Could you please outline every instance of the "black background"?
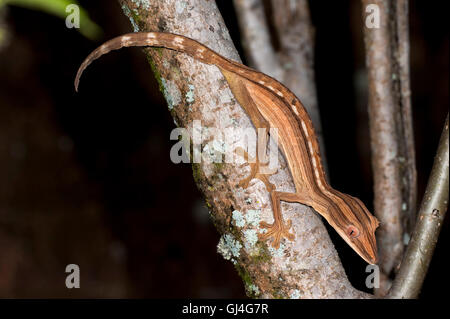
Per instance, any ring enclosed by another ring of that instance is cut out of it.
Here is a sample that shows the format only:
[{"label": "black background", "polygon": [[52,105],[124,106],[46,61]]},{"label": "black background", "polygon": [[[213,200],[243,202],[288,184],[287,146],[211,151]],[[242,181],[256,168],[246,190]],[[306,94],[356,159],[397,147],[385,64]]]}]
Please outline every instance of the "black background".
[{"label": "black background", "polygon": [[[55,297],[89,297],[236,298],[246,297],[243,285],[232,264],[215,253],[219,235],[207,217],[206,208],[193,180],[190,164],[172,164],[168,155],[173,142],[169,140],[169,133],[175,126],[145,58],[140,49],[122,50],[104,57],[93,65],[84,75],[79,94],[74,93],[73,79],[80,62],[104,40],[132,31],[117,2],[108,0],[79,1],[104,31],[103,38],[96,43],[65,27],[64,21],[44,13],[13,7],[5,12],[10,41],[0,52],[0,297],[36,298]],[[331,183],[336,189],[360,197],[372,211],[372,180],[368,126],[361,9],[359,1],[310,1],[311,14],[316,33],[315,64],[318,96]],[[411,84],[420,202],[448,108],[448,36],[447,11],[434,2],[410,1]],[[449,241],[447,218],[422,293],[423,298],[438,297],[449,283],[445,259]],[[364,290],[365,263],[330,229],[330,233],[353,285]],[[234,9],[229,1],[217,1],[234,41],[243,57]],[[82,289],[68,291],[64,285],[65,265],[75,263],[81,266]]]}]

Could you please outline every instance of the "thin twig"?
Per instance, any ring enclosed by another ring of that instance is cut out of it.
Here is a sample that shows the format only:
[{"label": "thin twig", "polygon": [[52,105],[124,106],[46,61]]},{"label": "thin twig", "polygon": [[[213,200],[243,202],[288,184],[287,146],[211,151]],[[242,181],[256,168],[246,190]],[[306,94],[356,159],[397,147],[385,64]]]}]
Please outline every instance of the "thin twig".
[{"label": "thin twig", "polygon": [[435,159],[419,213],[414,232],[408,247],[399,272],[393,284],[388,296],[390,298],[417,298],[419,294],[429,266],[448,206],[449,192],[449,118],[447,114],[447,118],[443,130]]},{"label": "thin twig", "polygon": [[376,5],[379,11],[379,27],[364,27],[369,84],[369,113],[373,171],[374,175],[374,198],[375,214],[380,221],[380,227],[377,233],[379,252],[379,263],[382,273],[381,289],[375,292],[378,296],[382,296],[388,291],[390,284],[389,277],[400,263],[404,249],[404,238],[408,236],[408,225],[407,221],[414,217],[416,206],[416,176],[409,82],[409,56],[407,6],[408,0],[362,0],[363,8],[364,24],[369,14],[365,12],[369,5]]}]

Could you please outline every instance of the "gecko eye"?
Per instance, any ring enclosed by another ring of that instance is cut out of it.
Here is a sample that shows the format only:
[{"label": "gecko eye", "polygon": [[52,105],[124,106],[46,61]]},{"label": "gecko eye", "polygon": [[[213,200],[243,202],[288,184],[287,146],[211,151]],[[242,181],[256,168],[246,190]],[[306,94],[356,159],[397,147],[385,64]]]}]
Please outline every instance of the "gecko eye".
[{"label": "gecko eye", "polygon": [[351,238],[357,238],[359,236],[360,232],[358,228],[357,228],[353,225],[349,225],[346,230],[347,235]]}]

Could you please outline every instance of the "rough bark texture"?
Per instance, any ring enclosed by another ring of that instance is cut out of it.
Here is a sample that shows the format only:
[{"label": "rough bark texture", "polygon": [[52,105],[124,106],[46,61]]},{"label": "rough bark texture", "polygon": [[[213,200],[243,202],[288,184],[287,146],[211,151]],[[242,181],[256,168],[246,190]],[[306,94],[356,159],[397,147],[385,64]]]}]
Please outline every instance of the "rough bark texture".
[{"label": "rough bark texture", "polygon": [[[271,1],[255,0],[233,0],[242,36],[242,41],[250,66],[277,79],[285,85],[300,98],[312,120],[319,141],[325,169],[327,169],[320,117],[317,99],[313,65],[314,31],[310,19],[308,4],[306,0],[273,0],[270,8],[264,8],[264,2],[267,6]],[[274,26],[275,32],[271,35],[269,26],[271,21]],[[273,15],[267,20],[265,12],[269,12]]]},{"label": "rough bark texture", "polygon": [[284,73],[278,56],[273,45],[270,32],[265,13],[264,5],[262,0],[235,0],[233,1],[238,20],[241,36],[241,41],[244,48],[247,59],[250,66],[279,80],[282,81],[284,77]]},{"label": "rough bark texture", "polygon": [[390,284],[389,278],[399,265],[403,254],[405,242],[411,231],[416,209],[416,181],[415,158],[412,124],[409,77],[409,62],[408,11],[408,0],[375,1],[363,0],[363,15],[365,24],[367,16],[366,9],[368,5],[373,4],[378,5],[380,17],[380,28],[369,28],[365,25],[364,30],[369,81],[369,110],[372,156],[372,163],[374,174],[375,214],[380,221],[380,227],[377,233],[379,252],[379,263],[382,273],[381,285],[376,295],[383,295],[388,291]]},{"label": "rough bark texture", "polygon": [[419,213],[415,229],[402,262],[401,268],[395,280],[389,293],[389,298],[417,298],[419,294],[431,260],[448,207],[449,189],[449,119],[447,115],[437,152],[426,190]]},{"label": "rough bark texture", "polygon": [[[232,261],[244,282],[249,296],[272,298],[361,298],[370,296],[353,288],[348,281],[336,252],[324,226],[317,214],[299,204],[282,203],[283,214],[293,222],[292,231],[296,236],[293,242],[285,242],[276,250],[270,248],[266,242],[257,241],[260,219],[272,223],[272,212],[268,194],[262,182],[254,179],[247,190],[237,187],[240,180],[248,176],[249,168],[247,164],[221,164],[204,161],[214,153],[220,154],[233,149],[236,144],[228,145],[216,135],[202,142],[201,149],[205,156],[201,163],[193,164],[193,175],[209,206],[212,219],[222,237],[217,248],[224,257]],[[228,129],[253,127],[250,120],[235,100],[223,76],[216,67],[202,64],[185,55],[162,49],[146,49],[149,59],[169,106],[172,115],[178,126],[187,128],[192,140],[193,134],[192,124],[194,120],[201,120],[203,135],[215,127],[220,134]],[[195,39],[227,57],[240,61],[214,1],[183,1],[167,0],[163,1],[127,0],[120,2],[136,31],[158,31],[178,33]],[[280,156],[281,168],[271,180],[279,190],[293,190],[292,181],[284,161]]]}]

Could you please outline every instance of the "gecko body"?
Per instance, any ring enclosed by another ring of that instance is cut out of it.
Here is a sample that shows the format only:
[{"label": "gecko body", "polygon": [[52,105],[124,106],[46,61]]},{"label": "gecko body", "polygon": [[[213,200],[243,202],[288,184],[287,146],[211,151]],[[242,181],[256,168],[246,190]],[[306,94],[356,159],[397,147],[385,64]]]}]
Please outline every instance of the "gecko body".
[{"label": "gecko body", "polygon": [[[259,158],[256,163],[251,163],[251,174],[240,185],[246,187],[252,178],[262,179],[270,193],[274,219],[272,224],[261,222],[260,226],[268,230],[260,236],[263,240],[272,239],[272,246],[278,248],[283,237],[293,241],[294,236],[290,231],[291,221],[284,221],[279,201],[296,202],[313,207],[364,260],[372,264],[377,262],[377,251],[375,231],[379,224],[377,220],[359,199],[335,190],[328,184],[323,167],[317,138],[311,120],[299,99],[285,86],[273,78],[222,56],[195,40],[177,34],[154,32],[140,32],[123,35],[108,41],[92,52],[80,66],[75,81],[76,91],[82,73],[92,61],[109,52],[124,47],[144,46],[161,47],[185,53],[201,62],[217,66],[225,77],[233,94],[249,116],[255,128],[277,128],[280,148],[285,158],[294,181],[295,193],[278,192],[268,179],[268,175],[258,173]],[[264,137],[262,142],[267,143],[268,137]]]}]

